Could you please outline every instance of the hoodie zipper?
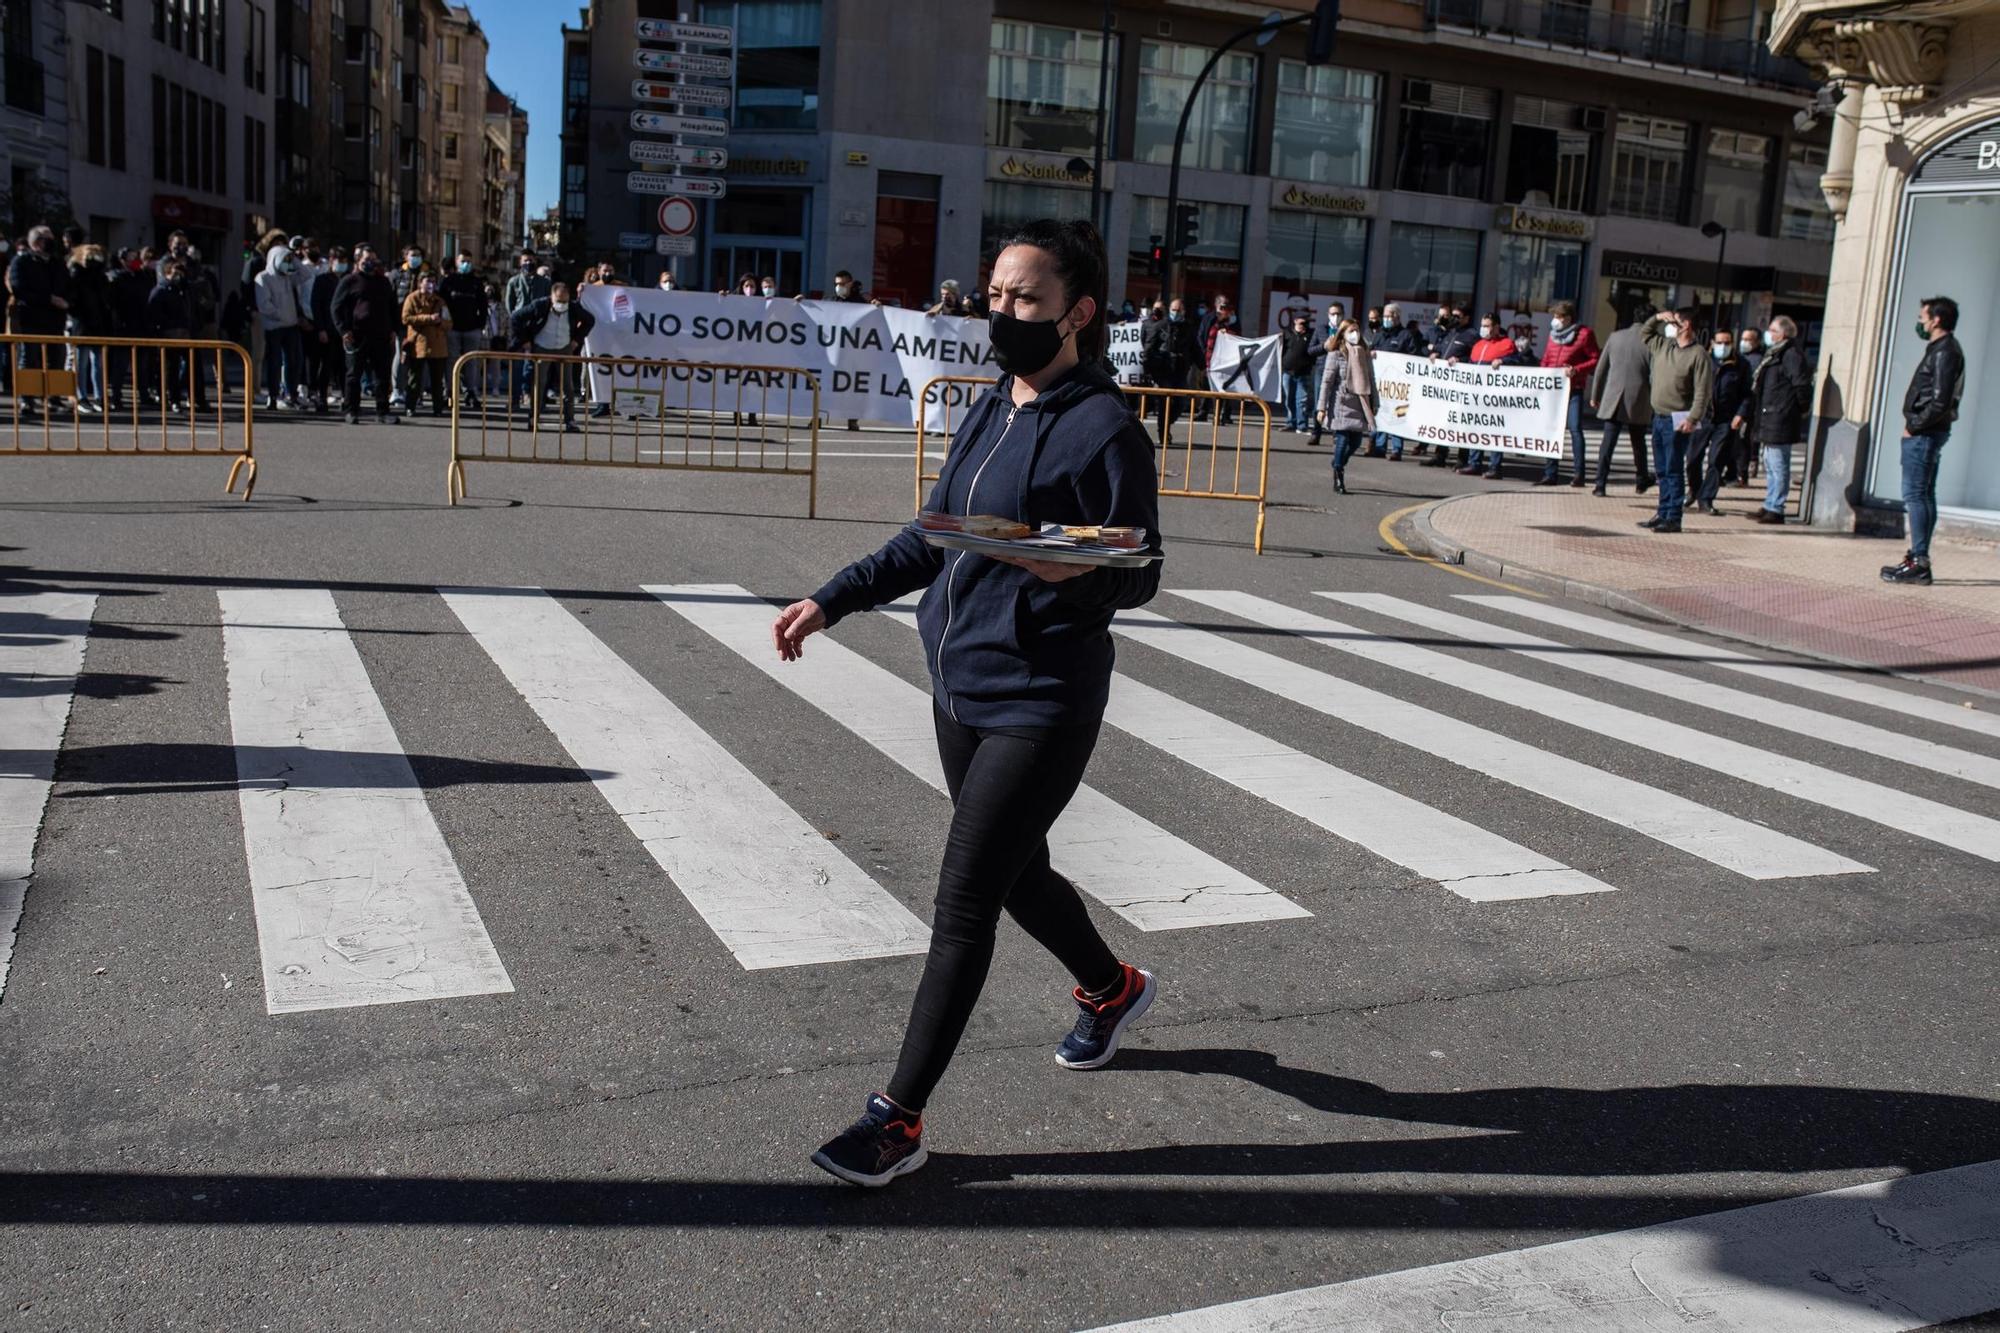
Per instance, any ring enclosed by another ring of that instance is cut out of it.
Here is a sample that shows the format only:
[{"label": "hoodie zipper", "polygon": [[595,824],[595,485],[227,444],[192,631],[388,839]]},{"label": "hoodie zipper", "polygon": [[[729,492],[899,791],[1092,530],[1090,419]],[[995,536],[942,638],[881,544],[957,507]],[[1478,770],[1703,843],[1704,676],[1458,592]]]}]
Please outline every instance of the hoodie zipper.
[{"label": "hoodie zipper", "polygon": [[[947,576],[947,618],[940,636],[936,659],[939,681],[945,688],[948,712],[954,722],[958,721],[955,706],[955,699],[944,679],[943,658],[955,615],[955,580],[958,569],[969,552],[962,551],[955,557]],[[1010,409],[1001,433],[976,471],[968,489],[966,504],[967,517],[975,511],[976,488],[985,468],[997,452],[1020,409],[1018,404]]]}]

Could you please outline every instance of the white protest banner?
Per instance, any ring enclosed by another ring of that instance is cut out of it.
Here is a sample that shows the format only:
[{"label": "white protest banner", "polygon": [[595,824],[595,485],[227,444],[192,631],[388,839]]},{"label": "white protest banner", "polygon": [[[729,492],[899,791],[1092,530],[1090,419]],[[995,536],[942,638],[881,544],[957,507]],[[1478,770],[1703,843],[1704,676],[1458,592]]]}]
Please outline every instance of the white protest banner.
[{"label": "white protest banner", "polygon": [[1447,362],[1378,351],[1373,362],[1380,403],[1377,417],[1382,430],[1410,441],[1441,447],[1520,453],[1544,459],[1564,456],[1569,385],[1562,370]]},{"label": "white protest banner", "polygon": [[1271,402],[1280,401],[1282,384],[1279,351],[1279,339],[1276,335],[1255,339],[1244,339],[1223,330],[1216,334],[1208,371],[1209,388],[1224,392],[1250,394]]},{"label": "white protest banner", "polygon": [[[814,372],[820,384],[820,413],[833,420],[856,419],[903,425],[916,423],[917,398],[926,382],[939,375],[997,379],[985,321],[862,304],[728,296],[599,285],[582,288],[578,298],[597,320],[584,351],[590,355],[749,366],[790,367]],[[593,392],[623,413],[649,416],[663,409],[747,411],[805,415],[812,410],[811,393],[791,377],[703,370],[668,375],[636,367],[592,366]],[[984,390],[984,385],[955,385],[928,406],[929,424],[941,428],[947,404],[959,412]]]},{"label": "white protest banner", "polygon": [[1143,381],[1141,338],[1144,324],[1138,320],[1107,325],[1107,356],[1114,367],[1118,381],[1125,384],[1137,384]]}]

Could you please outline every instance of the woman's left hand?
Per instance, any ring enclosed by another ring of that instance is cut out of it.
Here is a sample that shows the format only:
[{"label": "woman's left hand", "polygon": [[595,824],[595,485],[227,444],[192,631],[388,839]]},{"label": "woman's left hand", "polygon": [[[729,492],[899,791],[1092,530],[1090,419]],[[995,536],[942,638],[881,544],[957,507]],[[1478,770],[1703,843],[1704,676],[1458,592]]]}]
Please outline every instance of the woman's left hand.
[{"label": "woman's left hand", "polygon": [[989,556],[995,561],[1024,569],[1046,582],[1055,583],[1067,581],[1090,571],[1090,566],[1063,563],[1000,555]]}]

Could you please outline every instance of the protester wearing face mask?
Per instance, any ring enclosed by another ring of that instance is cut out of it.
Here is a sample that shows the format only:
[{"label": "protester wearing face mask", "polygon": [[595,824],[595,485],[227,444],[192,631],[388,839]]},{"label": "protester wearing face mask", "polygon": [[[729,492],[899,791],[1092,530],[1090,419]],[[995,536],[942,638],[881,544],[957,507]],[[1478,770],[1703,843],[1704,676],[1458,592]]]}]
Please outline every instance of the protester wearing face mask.
[{"label": "protester wearing face mask", "polygon": [[925,311],[926,315],[962,317],[965,313],[959,285],[956,280],[947,278],[940,283],[939,300]]},{"label": "protester wearing face mask", "polygon": [[433,416],[442,417],[447,409],[447,371],[453,322],[435,274],[426,272],[419,275],[416,287],[405,301],[400,312],[404,329],[405,359],[409,364],[409,403],[413,410],[421,403],[426,377],[430,386]]},{"label": "protester wearing face mask", "polygon": [[1792,446],[1804,442],[1810,410],[1813,374],[1798,341],[1796,322],[1780,314],[1770,320],[1767,331],[1767,346],[1750,378],[1746,395],[1731,424],[1747,445],[1761,450],[1767,493],[1761,508],[1746,517],[1763,524],[1784,524]]},{"label": "protester wearing face mask", "polygon": [[332,245],[325,253],[322,270],[312,281],[307,291],[306,306],[313,324],[313,332],[306,335],[306,359],[308,370],[308,397],[316,414],[327,413],[336,367],[343,358],[341,345],[333,324],[332,313],[334,296],[340,282],[351,270],[346,249]]},{"label": "protester wearing face mask", "polygon": [[1302,312],[1294,317],[1289,327],[1281,332],[1279,351],[1282,401],[1286,411],[1286,429],[1294,433],[1305,434],[1312,424],[1314,393],[1311,383],[1317,360],[1316,351],[1324,355],[1321,340],[1313,335],[1310,314]]},{"label": "protester wearing face mask", "polygon": [[[1159,386],[1177,388],[1188,385],[1191,367],[1200,364],[1195,325],[1188,317],[1185,300],[1175,297],[1165,308],[1164,317],[1141,332],[1142,364],[1149,383]],[[1166,430],[1169,401],[1166,396],[1156,396],[1155,403],[1162,433]]]},{"label": "protester wearing face mask", "polygon": [[[191,338],[193,316],[185,269],[182,262],[170,254],[160,264],[158,281],[147,297],[147,336],[157,340],[182,341]],[[187,410],[187,379],[191,355],[185,348],[170,348],[163,357],[165,382],[158,386],[163,405],[168,412],[179,413]]]},{"label": "protester wearing face mask", "polygon": [[[1209,370],[1215,363],[1216,349],[1219,335],[1223,333],[1240,334],[1239,324],[1232,300],[1226,295],[1218,295],[1206,319],[1201,335],[1201,363],[1194,380],[1189,387],[1207,389],[1211,387]],[[1228,402],[1222,401],[1219,416],[1220,424],[1230,424],[1234,418],[1234,409]],[[1207,404],[1210,400],[1201,400],[1195,415],[1196,420],[1205,420],[1209,414]]]},{"label": "protester wearing face mask", "polygon": [[1642,323],[1636,322],[1611,334],[1604,342],[1598,365],[1591,379],[1588,404],[1604,426],[1597,462],[1592,494],[1606,496],[1609,470],[1620,432],[1625,433],[1633,456],[1637,493],[1644,494],[1654,482],[1648,467],[1647,437],[1652,417],[1647,351]]},{"label": "protester wearing face mask", "polygon": [[[1572,489],[1587,485],[1587,440],[1582,427],[1582,413],[1593,375],[1600,358],[1600,349],[1591,328],[1577,323],[1577,308],[1573,301],[1561,300],[1551,304],[1550,332],[1540,359],[1541,367],[1562,370],[1569,380],[1569,396],[1566,422],[1573,458]],[[1561,458],[1550,458],[1535,485],[1560,484]]]},{"label": "protester wearing face mask", "polygon": [[670,270],[661,272],[657,285],[659,291],[670,292],[675,291],[675,281],[674,276]]},{"label": "protester wearing face mask", "polygon": [[[401,262],[389,275],[398,315],[417,285],[420,275],[426,271],[425,254],[420,246],[405,247]],[[407,331],[399,324],[396,330],[392,370],[394,381],[392,407],[399,411],[408,410],[410,372]]]},{"label": "protester wearing face mask", "polygon": [[1661,536],[1680,532],[1687,491],[1687,457],[1691,440],[1710,421],[1715,375],[1709,344],[1699,336],[1696,311],[1686,309],[1655,314],[1644,327],[1648,359],[1648,378],[1653,412],[1651,438],[1660,493],[1656,514],[1639,525]]},{"label": "protester wearing face mask", "polygon": [[[537,258],[533,251],[524,251],[518,256],[516,273],[508,279],[503,294],[506,316],[510,331],[513,321],[531,304],[548,296],[551,288],[550,280],[539,271]],[[522,398],[526,387],[526,370],[523,364],[516,362],[511,368],[510,399],[515,408],[523,406]]]},{"label": "protester wearing face mask", "polygon": [[[24,246],[15,253],[8,266],[9,326],[12,333],[60,338],[64,333],[70,303],[67,296],[69,276],[58,252],[57,236],[51,228],[41,224],[29,229]],[[62,371],[66,355],[62,344],[18,343],[18,365],[22,370]],[[20,401],[21,411],[29,413],[40,411],[39,399],[25,395]],[[52,409],[62,408],[62,400],[51,398],[47,405]]]},{"label": "protester wearing face mask", "polygon": [[331,312],[334,328],[340,335],[345,359],[343,416],[348,425],[357,424],[364,376],[373,387],[378,422],[391,426],[401,421],[391,408],[391,362],[397,337],[400,310],[391,281],[383,271],[382,260],[371,250],[357,249],[357,268],[342,276],[334,292]]},{"label": "protester wearing face mask", "polygon": [[[1389,302],[1381,311],[1381,338],[1376,347],[1376,351],[1411,356],[1426,356],[1428,349],[1413,321],[1405,324],[1402,306]],[[1401,461],[1406,446],[1404,438],[1384,430],[1378,430],[1376,440],[1390,461]],[[1385,425],[1394,418],[1378,416],[1378,422]]]},{"label": "protester wearing face mask", "polygon": [[[1520,364],[1526,360],[1517,350],[1513,336],[1496,312],[1489,312],[1481,316],[1478,326],[1478,340],[1473,346],[1467,359],[1474,364],[1487,365]],[[1501,479],[1503,456],[1500,451],[1467,450],[1463,464],[1457,471],[1462,475],[1482,475],[1491,480]]]},{"label": "protester wearing face mask", "polygon": [[[113,326],[118,337],[147,338],[146,301],[154,283],[154,273],[143,263],[139,252],[129,248],[119,251],[109,274],[109,284]],[[107,352],[109,397],[106,408],[114,411],[123,409],[123,392],[133,377],[133,366],[139,366],[138,377],[141,385],[149,385],[157,375],[156,363],[149,372],[144,363],[149,359],[135,349],[112,349]]]},{"label": "protester wearing face mask", "polygon": [[[1453,304],[1443,308],[1430,357],[1449,363],[1471,361],[1474,349],[1482,339],[1478,322],[1470,319],[1462,306]],[[1454,462],[1452,448],[1439,446],[1428,466],[1451,467]],[[1468,465],[1473,461],[1475,450],[1458,449],[1456,461],[1461,465]]]},{"label": "protester wearing face mask", "polygon": [[302,408],[306,372],[293,252],[283,241],[273,244],[265,256],[265,269],[253,282],[256,316],[263,329],[265,406],[272,410]]},{"label": "protester wearing face mask", "polygon": [[477,362],[462,372],[456,369],[464,355],[481,349],[484,340],[488,310],[488,284],[475,268],[469,256],[459,254],[439,286],[450,320],[447,352],[452,377],[451,394],[475,411],[480,407],[476,386]]},{"label": "protester wearing face mask", "polygon": [[1728,329],[1717,329],[1710,337],[1710,353],[1714,363],[1714,383],[1710,419],[1691,439],[1687,464],[1687,486],[1697,512],[1713,515],[1717,513],[1714,502],[1730,458],[1734,452],[1735,419],[1739,416],[1749,388],[1750,372],[1739,354],[1737,336]]},{"label": "protester wearing face mask", "polygon": [[1345,466],[1364,438],[1374,434],[1376,426],[1376,395],[1371,353],[1364,345],[1358,324],[1345,320],[1325,343],[1326,364],[1318,396],[1320,421],[1336,437],[1332,466],[1335,493],[1348,494],[1344,479]]},{"label": "protester wearing face mask", "polygon": [[574,377],[567,369],[569,363],[544,358],[578,355],[595,322],[593,315],[574,301],[568,284],[554,283],[549,296],[532,303],[514,318],[511,331],[516,350],[534,353],[530,398],[531,429],[539,430],[544,384],[552,377],[558,388],[564,433],[578,432],[573,415]]},{"label": "protester wearing face mask", "polygon": [[[1159,587],[1158,563],[1132,569],[1098,568],[940,550],[924,542],[913,525],[778,616],[772,634],[781,660],[798,658],[805,638],[851,615],[928,587],[917,617],[931,667],[939,754],[956,806],[942,861],[929,951],[894,1074],[884,1092],[869,1096],[862,1118],[812,1155],[816,1165],[850,1184],[881,1185],[925,1163],[921,1117],[966,1028],[986,979],[1002,909],[1058,958],[1073,979],[1079,1021],[1055,1052],[1065,1069],[1096,1069],[1113,1059],[1124,1031],[1153,1003],[1155,978],[1119,959],[1102,940],[1074,886],[1049,865],[1047,831],[1075,793],[1094,746],[1111,683],[1111,614],[1149,602]],[[1108,266],[1102,241],[1088,222],[1029,223],[1005,241],[994,264],[989,291],[992,346],[1003,376],[966,412],[926,508],[953,516],[991,515],[1024,523],[1103,524],[1144,528],[1149,551],[1159,553],[1153,445],[1102,366]]]},{"label": "protester wearing face mask", "polygon": [[[759,280],[755,274],[745,273],[740,275],[736,283],[733,294],[746,297],[756,297],[760,296]],[[730,291],[717,294],[730,295]]]}]

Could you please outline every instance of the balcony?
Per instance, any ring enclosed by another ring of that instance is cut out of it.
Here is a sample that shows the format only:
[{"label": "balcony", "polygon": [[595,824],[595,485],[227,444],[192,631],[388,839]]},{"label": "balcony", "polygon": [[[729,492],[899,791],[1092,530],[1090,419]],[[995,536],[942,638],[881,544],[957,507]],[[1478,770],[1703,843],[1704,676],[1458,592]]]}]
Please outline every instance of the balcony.
[{"label": "balcony", "polygon": [[8,108],[37,116],[44,115],[45,109],[44,68],[41,61],[8,53],[4,59],[5,103]]},{"label": "balcony", "polygon": [[1748,29],[1738,34],[1716,32],[1619,13],[1579,0],[1424,0],[1427,26],[1462,30],[1530,45],[1608,53],[1622,60],[1696,70],[1766,86],[1810,90],[1817,83],[1802,63],[1773,55]]}]

